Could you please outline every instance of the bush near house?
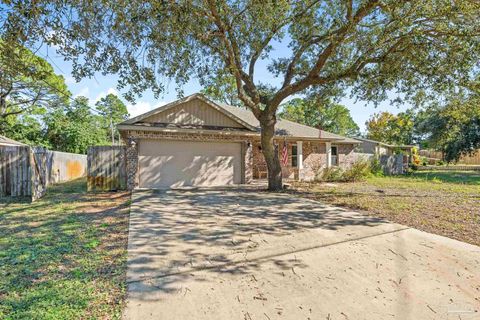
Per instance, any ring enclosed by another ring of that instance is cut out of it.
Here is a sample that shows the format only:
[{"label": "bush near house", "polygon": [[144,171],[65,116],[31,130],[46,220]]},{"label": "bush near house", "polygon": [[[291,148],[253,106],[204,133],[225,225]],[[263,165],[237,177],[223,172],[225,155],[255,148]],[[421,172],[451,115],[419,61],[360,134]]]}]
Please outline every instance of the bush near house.
[{"label": "bush near house", "polygon": [[339,167],[332,167],[319,169],[319,171],[316,175],[315,181],[320,182],[353,182],[365,180],[368,176],[372,175],[372,170],[378,170],[377,167],[374,167],[371,160],[365,159],[359,159],[346,169]]}]

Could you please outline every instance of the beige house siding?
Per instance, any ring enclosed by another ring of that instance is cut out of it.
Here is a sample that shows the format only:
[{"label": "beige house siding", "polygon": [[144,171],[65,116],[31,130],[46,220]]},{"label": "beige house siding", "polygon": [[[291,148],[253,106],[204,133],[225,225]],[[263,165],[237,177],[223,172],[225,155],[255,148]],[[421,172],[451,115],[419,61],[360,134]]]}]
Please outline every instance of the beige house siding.
[{"label": "beige house siding", "polygon": [[178,105],[156,114],[142,120],[142,122],[151,123],[169,123],[187,125],[214,126],[219,127],[244,128],[241,124],[235,121],[206,103],[198,99],[194,99]]}]

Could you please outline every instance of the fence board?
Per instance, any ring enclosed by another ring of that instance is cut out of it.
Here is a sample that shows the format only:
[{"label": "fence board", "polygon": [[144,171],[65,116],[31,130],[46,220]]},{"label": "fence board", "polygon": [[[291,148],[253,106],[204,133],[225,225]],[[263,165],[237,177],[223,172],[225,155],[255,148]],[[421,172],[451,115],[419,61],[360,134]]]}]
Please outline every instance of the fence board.
[{"label": "fence board", "polygon": [[43,161],[44,153],[44,149],[32,148],[25,146],[0,146],[0,197],[28,197],[33,201],[41,197],[45,192],[46,187],[44,178],[46,173],[45,161]]},{"label": "fence board", "polygon": [[87,154],[87,187],[88,191],[109,191],[122,190],[126,189],[126,158],[125,154],[126,150],[124,146],[97,146],[93,147],[89,147]]},{"label": "fence board", "polygon": [[[444,159],[444,155],[441,151],[429,150],[420,150],[419,153],[420,156],[428,158],[430,164],[434,164],[438,161]],[[471,165],[480,165],[480,150],[477,150],[477,152],[471,155],[467,155],[460,157],[459,161],[457,162],[458,164]]]}]

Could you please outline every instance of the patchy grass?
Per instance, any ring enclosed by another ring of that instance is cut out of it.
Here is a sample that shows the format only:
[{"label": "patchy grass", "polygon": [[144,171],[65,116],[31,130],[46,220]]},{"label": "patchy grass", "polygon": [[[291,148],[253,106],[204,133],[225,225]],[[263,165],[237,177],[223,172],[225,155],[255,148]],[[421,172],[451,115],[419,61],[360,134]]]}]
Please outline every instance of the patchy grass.
[{"label": "patchy grass", "polygon": [[299,183],[294,185],[295,190],[305,196],[336,205],[363,211],[367,214],[380,217],[423,230],[474,244],[480,246],[480,174],[476,172],[418,172],[409,176],[395,177],[372,177],[363,182],[352,183],[314,184]]},{"label": "patchy grass", "polygon": [[416,179],[428,180],[438,182],[446,182],[460,184],[480,185],[480,171],[418,171],[409,176],[410,177]]},{"label": "patchy grass", "polygon": [[128,230],[129,196],[127,192],[95,194],[86,194],[86,182],[84,179],[50,187],[45,197],[33,203],[4,201],[0,203],[0,319],[105,319],[120,318],[125,292],[126,252]]}]

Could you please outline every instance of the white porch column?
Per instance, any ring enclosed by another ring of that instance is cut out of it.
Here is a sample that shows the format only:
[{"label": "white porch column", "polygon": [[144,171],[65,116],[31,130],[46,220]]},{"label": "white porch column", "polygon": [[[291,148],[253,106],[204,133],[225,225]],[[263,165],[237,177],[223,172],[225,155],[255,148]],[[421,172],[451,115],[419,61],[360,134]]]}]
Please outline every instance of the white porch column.
[{"label": "white porch column", "polygon": [[303,169],[303,146],[302,141],[298,141],[296,142],[297,146],[297,167],[299,170]]},{"label": "white porch column", "polygon": [[331,147],[331,142],[326,142],[326,153],[327,157],[326,162],[327,168],[330,168],[332,164],[332,160]]}]

